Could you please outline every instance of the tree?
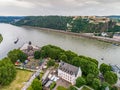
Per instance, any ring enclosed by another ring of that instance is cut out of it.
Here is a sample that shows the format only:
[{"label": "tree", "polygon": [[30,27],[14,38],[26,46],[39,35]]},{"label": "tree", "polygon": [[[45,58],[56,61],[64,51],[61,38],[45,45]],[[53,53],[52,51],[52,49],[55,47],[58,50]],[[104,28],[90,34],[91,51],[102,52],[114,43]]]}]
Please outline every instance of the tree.
[{"label": "tree", "polygon": [[88,74],[86,78],[87,84],[91,85],[95,77],[94,74]]},{"label": "tree", "polygon": [[18,49],[15,49],[10,51],[9,50],[8,54],[7,54],[10,59],[13,63],[14,64],[18,59],[18,53],[22,52]]},{"label": "tree", "polygon": [[56,82],[54,81],[50,86],[50,90],[51,90],[56,86]]},{"label": "tree", "polygon": [[33,90],[42,90],[42,84],[38,79],[34,79],[31,85]]},{"label": "tree", "polygon": [[66,56],[67,56],[68,62],[72,62],[69,60],[72,60],[75,56],[76,58],[77,54],[69,50],[65,52]]},{"label": "tree", "polygon": [[55,61],[51,59],[47,62],[47,65],[48,67],[53,66],[55,65]]},{"label": "tree", "polygon": [[16,69],[14,65],[12,63],[9,58],[5,58],[1,60],[0,61],[0,86],[2,86],[10,84],[14,79],[16,75]]},{"label": "tree", "polygon": [[23,52],[19,52],[18,55],[18,59],[22,62],[23,62],[27,59],[27,55]]},{"label": "tree", "polygon": [[40,59],[41,54],[40,51],[35,51],[34,54],[34,58],[36,59]]},{"label": "tree", "polygon": [[64,61],[65,63],[67,60],[67,56],[64,54],[62,54],[59,59],[60,60]]},{"label": "tree", "polygon": [[27,55],[25,53],[18,49],[15,49],[13,50],[9,52],[8,51],[8,56],[13,63],[14,64],[18,59],[22,60],[20,61],[23,62],[27,59]]},{"label": "tree", "polygon": [[105,90],[106,87],[110,87],[110,86],[107,82],[103,82],[101,85],[101,90]]},{"label": "tree", "polygon": [[73,86],[71,86],[67,89],[70,90],[78,90]]},{"label": "tree", "polygon": [[76,80],[76,85],[79,89],[83,84],[84,86],[86,84],[86,80],[82,77],[78,77]]},{"label": "tree", "polygon": [[96,90],[99,90],[100,88],[100,84],[101,86],[100,80],[96,78],[95,77],[92,83],[92,87]]},{"label": "tree", "polygon": [[104,74],[106,73],[104,72],[111,71],[111,66],[110,66],[106,64],[102,63],[100,66],[100,71],[103,75]]},{"label": "tree", "polygon": [[115,86],[114,86],[110,89],[113,90],[117,90],[119,89]]},{"label": "tree", "polygon": [[111,71],[107,71],[104,75],[105,81],[109,83],[111,85],[115,84],[116,83],[118,79],[117,74],[115,74],[115,73]]}]

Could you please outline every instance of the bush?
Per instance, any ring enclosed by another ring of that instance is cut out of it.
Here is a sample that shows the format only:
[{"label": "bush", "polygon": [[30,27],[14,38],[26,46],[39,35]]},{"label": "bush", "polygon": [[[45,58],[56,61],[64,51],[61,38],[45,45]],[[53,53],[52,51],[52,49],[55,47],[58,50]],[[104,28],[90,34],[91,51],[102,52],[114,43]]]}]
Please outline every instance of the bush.
[{"label": "bush", "polygon": [[35,51],[34,54],[34,58],[36,59],[40,59],[40,55],[41,57],[40,52],[41,51]]},{"label": "bush", "polygon": [[47,65],[48,67],[53,66],[55,65],[55,61],[51,59],[47,62]]},{"label": "bush", "polygon": [[56,86],[56,82],[53,82],[50,86],[50,90],[51,90]]}]

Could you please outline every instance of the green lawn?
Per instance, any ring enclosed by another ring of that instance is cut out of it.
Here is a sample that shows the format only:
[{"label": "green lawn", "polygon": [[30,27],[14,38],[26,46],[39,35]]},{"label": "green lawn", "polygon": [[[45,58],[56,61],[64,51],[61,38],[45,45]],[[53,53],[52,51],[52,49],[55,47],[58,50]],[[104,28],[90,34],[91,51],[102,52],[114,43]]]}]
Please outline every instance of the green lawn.
[{"label": "green lawn", "polygon": [[68,89],[62,86],[58,86],[57,89],[58,90],[66,90]]},{"label": "green lawn", "polygon": [[0,90],[21,90],[21,89],[24,85],[24,81],[25,83],[28,79],[29,81],[29,79],[32,74],[32,72],[24,70],[17,70],[17,74],[15,80],[9,85],[4,87],[0,87]]}]

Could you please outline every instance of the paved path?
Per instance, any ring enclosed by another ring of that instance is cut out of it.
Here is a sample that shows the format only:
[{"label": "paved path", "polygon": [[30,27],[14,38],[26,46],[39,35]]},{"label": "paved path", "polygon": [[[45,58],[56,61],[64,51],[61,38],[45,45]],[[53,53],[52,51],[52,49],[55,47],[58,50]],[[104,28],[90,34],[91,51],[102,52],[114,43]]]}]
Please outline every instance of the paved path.
[{"label": "paved path", "polygon": [[79,88],[75,86],[74,87],[78,90],[83,90],[81,89],[85,86],[91,90],[95,90],[85,85],[84,85]]},{"label": "paved path", "polygon": [[34,79],[40,74],[41,70],[42,69],[38,69],[31,77],[28,82],[26,82],[24,86],[21,90],[27,90],[27,89],[31,84]]}]

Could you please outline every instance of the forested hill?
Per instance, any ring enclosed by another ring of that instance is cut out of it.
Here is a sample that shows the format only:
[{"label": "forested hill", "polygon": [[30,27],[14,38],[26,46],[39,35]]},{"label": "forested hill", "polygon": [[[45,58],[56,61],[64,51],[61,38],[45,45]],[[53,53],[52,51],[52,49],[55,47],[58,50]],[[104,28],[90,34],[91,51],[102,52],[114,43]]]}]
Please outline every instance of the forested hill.
[{"label": "forested hill", "polygon": [[0,23],[13,23],[18,21],[24,17],[20,16],[0,16]]},{"label": "forested hill", "polygon": [[71,22],[72,18],[73,17],[59,16],[30,16],[26,17],[15,23],[15,25],[21,26],[22,25],[33,26],[46,28],[57,29],[62,30],[66,30],[67,28],[67,23],[70,22]]},{"label": "forested hill", "polygon": [[82,32],[89,33],[94,33],[109,32],[116,32],[120,31],[120,26],[117,26],[116,22],[108,18],[102,17],[95,17],[95,18],[87,16],[88,17],[84,16],[85,17],[80,16],[74,17],[74,16],[72,17],[68,16],[70,17],[66,16],[28,16],[15,23],[15,25],[21,26],[23,25],[30,26],[34,26],[38,27],[47,28],[61,30],[69,31],[78,33]]}]

